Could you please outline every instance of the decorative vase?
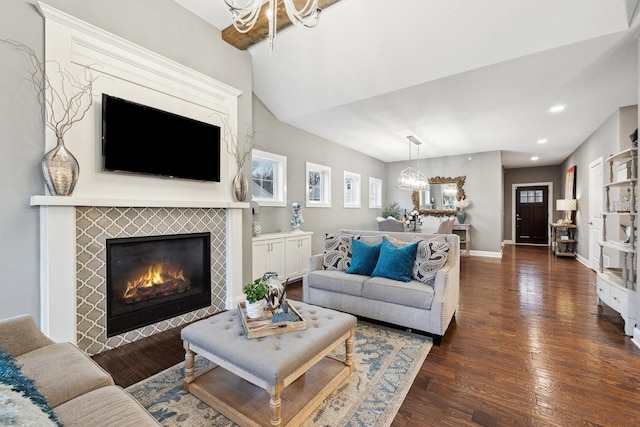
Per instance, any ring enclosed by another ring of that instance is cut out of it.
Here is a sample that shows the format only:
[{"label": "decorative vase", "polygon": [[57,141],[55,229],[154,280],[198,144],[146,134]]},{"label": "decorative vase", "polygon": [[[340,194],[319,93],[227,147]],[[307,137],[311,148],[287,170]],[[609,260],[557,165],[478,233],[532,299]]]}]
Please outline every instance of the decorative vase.
[{"label": "decorative vase", "polygon": [[259,222],[260,221],[253,221],[252,224],[252,229],[253,235],[254,237],[260,235],[261,233],[261,226]]},{"label": "decorative vase", "polygon": [[466,212],[463,210],[459,210],[456,214],[457,219],[460,224],[464,224],[466,217]]},{"label": "decorative vase", "polygon": [[263,315],[265,303],[265,299],[261,299],[253,303],[246,303],[246,309],[247,317],[254,319],[259,318]]},{"label": "decorative vase", "polygon": [[239,170],[233,180],[233,187],[236,199],[239,202],[243,202],[246,200],[248,189],[248,182],[242,171],[243,170]]},{"label": "decorative vase", "polygon": [[63,138],[58,138],[56,147],[46,153],[42,162],[42,170],[45,183],[51,195],[62,196],[66,196],[71,195],[77,182],[79,175],[79,165],[76,158],[66,149]]}]

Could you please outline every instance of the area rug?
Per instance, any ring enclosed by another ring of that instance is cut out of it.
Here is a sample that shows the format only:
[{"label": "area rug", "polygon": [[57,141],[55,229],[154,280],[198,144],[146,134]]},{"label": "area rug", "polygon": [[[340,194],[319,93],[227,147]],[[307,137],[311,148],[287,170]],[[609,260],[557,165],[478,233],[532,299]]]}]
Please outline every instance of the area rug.
[{"label": "area rug", "polygon": [[[355,371],[331,394],[320,405],[303,424],[303,426],[365,426],[388,427],[392,422],[419,370],[433,345],[430,338],[398,330],[359,321],[356,329],[354,351]],[[221,426],[235,426],[235,424],[200,400],[182,390],[183,362],[125,389],[136,399],[164,426],[171,427]],[[197,355],[196,360],[196,372],[212,363]],[[344,346],[339,346],[332,355],[344,361]]]}]

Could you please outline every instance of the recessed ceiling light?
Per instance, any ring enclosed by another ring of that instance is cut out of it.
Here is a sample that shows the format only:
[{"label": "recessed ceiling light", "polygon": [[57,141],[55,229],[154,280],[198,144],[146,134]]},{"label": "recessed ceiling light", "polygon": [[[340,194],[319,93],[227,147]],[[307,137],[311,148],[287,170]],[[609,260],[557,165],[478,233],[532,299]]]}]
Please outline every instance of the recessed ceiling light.
[{"label": "recessed ceiling light", "polygon": [[548,140],[546,139],[541,139],[537,140],[537,143],[542,144],[544,144],[548,142]]},{"label": "recessed ceiling light", "polygon": [[536,161],[540,158],[538,156],[534,156],[532,157],[531,158],[532,161]]},{"label": "recessed ceiling light", "polygon": [[549,110],[549,112],[555,113],[563,111],[565,108],[565,106],[563,105],[558,105],[551,107]]}]

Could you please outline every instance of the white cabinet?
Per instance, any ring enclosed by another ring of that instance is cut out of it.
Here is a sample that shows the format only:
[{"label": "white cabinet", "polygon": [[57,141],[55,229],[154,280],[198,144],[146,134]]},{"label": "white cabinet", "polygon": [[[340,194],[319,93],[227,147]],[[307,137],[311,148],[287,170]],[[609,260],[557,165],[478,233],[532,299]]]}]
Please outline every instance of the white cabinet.
[{"label": "white cabinet", "polygon": [[[596,284],[599,306],[603,303],[617,311],[625,321],[625,333],[631,337],[637,320],[636,310],[637,291],[636,256],[636,225],[637,221],[636,200],[637,170],[637,148],[630,148],[606,159],[609,166],[609,181],[604,185],[605,195],[605,210],[602,214],[603,221],[602,240],[598,242],[600,249],[600,265],[597,273]],[[613,263],[605,265],[605,250],[615,253],[620,259],[620,267],[613,267]]]},{"label": "white cabinet", "polygon": [[284,280],[285,266],[285,240],[282,236],[267,239],[253,238],[253,247],[252,258],[253,256],[252,268],[253,280],[263,275],[267,272],[277,272],[279,280]]},{"label": "white cabinet", "polygon": [[286,270],[286,279],[292,279],[301,277],[307,273],[309,269],[309,259],[311,255],[311,237],[312,233],[305,232],[301,233],[295,233],[295,236],[287,237],[286,239],[286,260],[285,264]]},{"label": "white cabinet", "polygon": [[260,277],[266,272],[274,271],[278,273],[278,279],[283,282],[287,279],[296,279],[302,277],[308,270],[309,259],[311,255],[311,242],[312,232],[292,232],[290,233],[278,233],[264,234],[253,238],[253,258],[252,269],[253,279]]}]

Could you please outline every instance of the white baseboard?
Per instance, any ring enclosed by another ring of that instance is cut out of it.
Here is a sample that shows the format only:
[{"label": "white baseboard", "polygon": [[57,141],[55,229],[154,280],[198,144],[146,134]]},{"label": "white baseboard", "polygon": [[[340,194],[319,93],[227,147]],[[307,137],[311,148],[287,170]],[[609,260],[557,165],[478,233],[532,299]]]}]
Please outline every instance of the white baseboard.
[{"label": "white baseboard", "polygon": [[503,255],[502,252],[483,251],[471,250],[470,251],[470,256],[486,257],[495,258],[502,258]]},{"label": "white baseboard", "polygon": [[637,327],[635,327],[633,331],[633,336],[631,340],[639,349],[640,347],[640,329]]}]

